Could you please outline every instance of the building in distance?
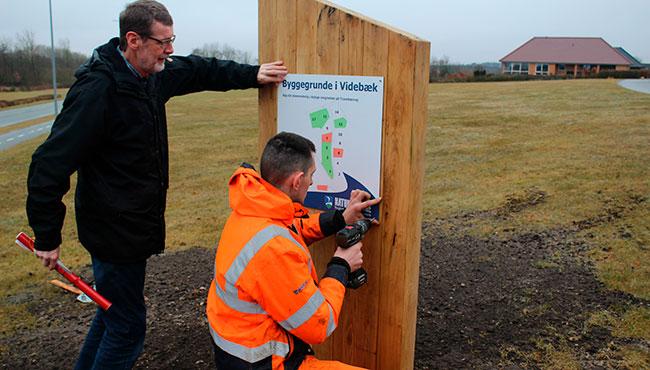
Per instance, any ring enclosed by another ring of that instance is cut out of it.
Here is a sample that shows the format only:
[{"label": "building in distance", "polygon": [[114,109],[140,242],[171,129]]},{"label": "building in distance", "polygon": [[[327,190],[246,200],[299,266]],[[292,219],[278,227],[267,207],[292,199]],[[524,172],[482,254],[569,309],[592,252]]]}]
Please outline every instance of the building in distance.
[{"label": "building in distance", "polygon": [[597,74],[603,71],[628,71],[634,69],[648,68],[622,48],[614,48],[603,39],[599,37],[534,37],[501,59],[501,69],[504,74],[519,75],[556,76],[568,76],[579,77]]}]

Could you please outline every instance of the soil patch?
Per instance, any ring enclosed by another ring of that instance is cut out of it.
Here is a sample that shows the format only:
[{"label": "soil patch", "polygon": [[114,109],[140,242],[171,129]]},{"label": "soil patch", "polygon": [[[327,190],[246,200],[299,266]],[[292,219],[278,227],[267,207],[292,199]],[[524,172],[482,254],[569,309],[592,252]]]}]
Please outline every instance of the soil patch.
[{"label": "soil patch", "polygon": [[606,328],[589,325],[588,320],[593,313],[604,310],[620,313],[632,306],[650,306],[649,302],[619,291],[608,290],[595,276],[593,265],[584,255],[592,247],[578,234],[582,231],[618,219],[645,201],[646,197],[630,194],[624,199],[606,201],[602,211],[594,217],[574,222],[566,227],[533,233],[510,230],[504,235],[493,235],[482,238],[471,236],[470,231],[475,223],[485,219],[501,219],[544,202],[547,193],[536,189],[529,189],[523,195],[507,197],[506,202],[497,209],[464,213],[445,219],[438,219],[424,224],[422,236],[415,369],[478,368],[539,368],[548,349],[570,350],[582,368],[618,368],[617,350],[624,344],[635,344],[647,351],[650,345],[647,341],[616,338]]},{"label": "soil patch", "polygon": [[[469,236],[460,229],[449,232],[449,220],[438,220],[425,226],[422,245],[415,364],[416,369],[461,368],[475,368],[490,369],[500,367],[530,368],[540,365],[531,357],[534,352],[543,352],[549,345],[556,349],[571,348],[583,368],[615,367],[616,359],[612,357],[617,345],[630,342],[612,337],[608,329],[586,324],[591,314],[606,309],[621,311],[633,305],[648,304],[626,293],[608,290],[594,275],[592,266],[581,257],[588,247],[584,242],[575,238],[573,230],[551,230],[541,233],[516,235],[506,239],[497,237],[477,238]],[[647,348],[648,343],[638,343]]]},{"label": "soil patch", "polygon": [[[588,325],[589,315],[605,308],[619,313],[631,306],[650,304],[625,293],[607,290],[595,277],[592,265],[583,255],[591,247],[576,234],[580,231],[616,218],[645,199],[631,197],[627,207],[607,207],[601,215],[560,228],[536,233],[514,232],[481,238],[472,236],[469,231],[475,221],[483,218],[504,217],[545,201],[545,192],[532,190],[520,198],[509,197],[503,206],[494,210],[465,213],[448,218],[429,221],[423,226],[415,364],[416,369],[477,368],[539,368],[545,358],[531,355],[547,348],[570,348],[582,368],[617,368],[617,350],[623,344],[634,344],[648,350],[648,341],[614,338],[607,328]],[[151,258],[148,263],[145,293],[148,307],[148,330],[143,353],[135,366],[139,369],[214,369],[205,313],[205,300],[212,273],[213,250],[195,247],[181,252]],[[74,302],[74,296],[58,290],[30,288],[26,293],[5,298],[14,303],[25,303],[36,318],[35,328],[22,328],[11,336],[0,338],[1,368],[60,369],[72,368],[94,312],[94,306]],[[82,275],[91,276],[87,268]]]},{"label": "soil patch", "polygon": [[[214,368],[205,312],[205,301],[212,275],[211,267],[214,257],[214,250],[195,247],[181,252],[152,257],[148,260],[145,293],[147,305],[147,333],[143,352],[135,366],[139,369],[203,369]],[[35,328],[21,328],[10,337],[0,337],[0,348],[4,347],[0,364],[1,369],[72,369],[96,309],[93,304],[83,304],[75,301],[75,296],[53,287],[49,287],[44,291],[24,294],[19,297],[13,296],[6,298],[16,303],[30,302],[28,308],[36,318]],[[81,276],[92,277],[92,271],[88,266]]]}]

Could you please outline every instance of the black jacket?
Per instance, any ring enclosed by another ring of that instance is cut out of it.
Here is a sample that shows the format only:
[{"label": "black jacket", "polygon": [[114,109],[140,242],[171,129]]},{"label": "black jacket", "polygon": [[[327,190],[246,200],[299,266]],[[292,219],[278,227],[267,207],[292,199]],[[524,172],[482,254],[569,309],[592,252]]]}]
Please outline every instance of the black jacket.
[{"label": "black jacket", "polygon": [[27,216],[36,236],[36,249],[46,251],[56,249],[61,243],[61,229],[66,211],[61,199],[70,187],[70,176],[77,170],[78,178],[75,199],[75,208],[79,240],[92,255],[106,261],[119,263],[139,261],[164,250],[165,232],[164,214],[168,184],[168,152],[165,104],[171,97],[206,90],[224,90],[257,87],[256,77],[259,67],[195,56],[182,57],[174,56],[172,62],[167,62],[164,70],[145,79],[137,78],[129,69],[117,49],[118,39],[114,38],[106,44],[95,49],[92,56],[75,74],[77,80],[69,91],[47,139],[33,154],[28,176]]}]

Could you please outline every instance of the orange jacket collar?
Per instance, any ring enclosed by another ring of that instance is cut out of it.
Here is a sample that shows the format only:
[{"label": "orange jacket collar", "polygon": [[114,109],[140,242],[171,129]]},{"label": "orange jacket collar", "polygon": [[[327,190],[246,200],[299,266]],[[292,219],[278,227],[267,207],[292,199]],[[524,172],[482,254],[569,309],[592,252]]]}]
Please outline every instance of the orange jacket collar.
[{"label": "orange jacket collar", "polygon": [[263,179],[255,170],[247,168],[241,167],[234,172],[229,181],[229,194],[230,206],[233,211],[243,216],[270,218],[281,221],[288,226],[292,224],[294,217],[306,216],[308,212],[301,204],[292,202],[288,195]]}]

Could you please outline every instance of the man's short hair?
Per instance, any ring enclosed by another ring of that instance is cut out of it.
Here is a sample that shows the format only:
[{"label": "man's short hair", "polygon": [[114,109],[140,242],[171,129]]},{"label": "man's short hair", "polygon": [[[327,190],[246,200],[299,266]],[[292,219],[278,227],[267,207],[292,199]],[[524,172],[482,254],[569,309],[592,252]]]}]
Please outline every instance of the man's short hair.
[{"label": "man's short hair", "polygon": [[120,49],[126,50],[126,33],[132,31],[143,37],[147,37],[151,36],[151,27],[154,21],[159,22],[166,26],[173,26],[173,19],[164,5],[154,0],[139,0],[128,4],[124,10],[120,13],[119,21],[120,33]]},{"label": "man's short hair", "polygon": [[268,182],[277,187],[278,187],[292,174],[299,171],[307,173],[310,167],[313,163],[312,153],[315,153],[315,145],[308,139],[296,134],[287,132],[281,132],[270,139],[265,146],[261,159],[260,167],[261,177]]}]

